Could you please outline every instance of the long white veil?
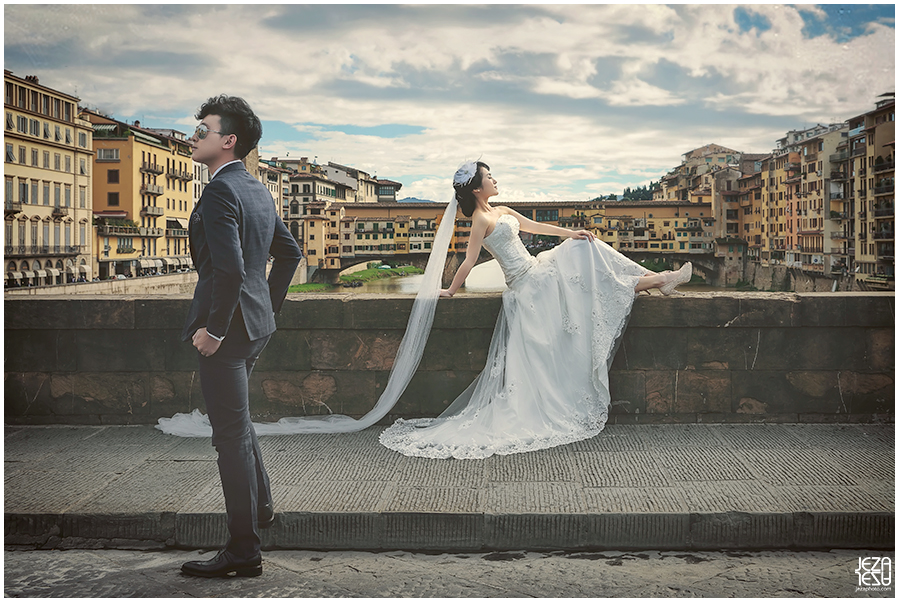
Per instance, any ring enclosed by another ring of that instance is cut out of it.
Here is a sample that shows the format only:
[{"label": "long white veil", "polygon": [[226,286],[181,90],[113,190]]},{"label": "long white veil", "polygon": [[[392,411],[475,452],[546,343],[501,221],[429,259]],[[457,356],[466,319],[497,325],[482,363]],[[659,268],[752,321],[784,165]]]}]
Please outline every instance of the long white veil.
[{"label": "long white veil", "polygon": [[[358,431],[367,428],[379,421],[394,407],[415,373],[420,362],[431,328],[440,292],[444,266],[455,225],[457,202],[454,194],[448,204],[435,237],[421,287],[414,301],[406,331],[401,341],[386,387],[373,409],[358,420],[345,415],[331,415],[300,417],[287,417],[273,423],[253,423],[258,435],[298,434],[303,433],[337,433]],[[170,418],[160,418],[156,427],[167,434],[185,437],[208,437],[212,435],[212,430],[207,416],[195,408],[192,413],[178,413]]]}]

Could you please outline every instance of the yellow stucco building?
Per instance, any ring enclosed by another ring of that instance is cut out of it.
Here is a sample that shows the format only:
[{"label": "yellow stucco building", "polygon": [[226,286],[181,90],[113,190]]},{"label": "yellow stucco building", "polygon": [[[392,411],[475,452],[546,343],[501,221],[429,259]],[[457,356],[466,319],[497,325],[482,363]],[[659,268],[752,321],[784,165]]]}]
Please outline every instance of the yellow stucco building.
[{"label": "yellow stucco building", "polygon": [[79,117],[77,97],[43,86],[35,76],[18,77],[5,69],[5,198],[5,286],[38,286],[59,284],[92,278],[91,255],[92,135],[91,124]]},{"label": "yellow stucco building", "polygon": [[139,123],[128,124],[94,112],[84,112],[94,128],[94,214],[96,222],[96,263],[101,280],[119,274],[134,276],[145,273],[161,273],[187,269],[191,264],[188,234],[188,220],[193,207],[193,191],[194,167],[184,135],[176,131],[142,128]]}]

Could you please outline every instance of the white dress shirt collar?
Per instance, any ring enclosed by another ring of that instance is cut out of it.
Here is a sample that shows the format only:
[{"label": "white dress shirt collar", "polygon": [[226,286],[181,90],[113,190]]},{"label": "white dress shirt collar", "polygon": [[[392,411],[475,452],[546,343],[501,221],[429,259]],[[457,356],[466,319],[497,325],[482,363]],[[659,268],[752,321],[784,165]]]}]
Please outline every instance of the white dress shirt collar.
[{"label": "white dress shirt collar", "polygon": [[224,168],[229,165],[236,163],[240,163],[242,161],[238,159],[233,160],[222,165],[211,175],[210,180],[214,179],[217,174]]}]

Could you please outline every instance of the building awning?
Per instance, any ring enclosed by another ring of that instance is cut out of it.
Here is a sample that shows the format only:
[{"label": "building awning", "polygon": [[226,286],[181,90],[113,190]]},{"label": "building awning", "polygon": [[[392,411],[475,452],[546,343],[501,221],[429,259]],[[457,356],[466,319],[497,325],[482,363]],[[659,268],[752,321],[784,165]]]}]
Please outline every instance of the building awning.
[{"label": "building awning", "polygon": [[162,146],[163,144],[160,140],[150,136],[134,130],[131,130],[131,132],[137,140],[141,140],[141,141],[159,146]]},{"label": "building awning", "polygon": [[163,264],[162,260],[160,259],[153,259],[154,265],[154,267],[158,268],[162,268]]},{"label": "building awning", "polygon": [[176,265],[173,259],[168,257],[164,258],[162,258],[165,263],[170,266]]},{"label": "building awning", "polygon": [[32,271],[23,271],[22,276],[26,278],[35,278],[35,273]]},{"label": "building awning", "polygon": [[60,275],[60,271],[58,269],[52,268],[48,268],[47,271],[50,275],[54,276],[58,276]]},{"label": "building awning", "polygon": [[93,131],[111,131],[116,129],[116,124],[93,124]]},{"label": "building awning", "polygon": [[84,273],[88,279],[89,278],[90,278],[92,271],[90,266],[86,265],[79,265],[78,268],[79,272]]},{"label": "building awning", "polygon": [[184,229],[188,229],[188,224],[187,219],[181,218],[171,217],[167,217],[167,228]]},{"label": "building awning", "polygon": [[150,268],[155,267],[155,263],[154,260],[150,259],[139,259],[138,261],[139,267],[144,268]]},{"label": "building awning", "polygon": [[8,272],[7,274],[8,278],[15,279],[17,280],[23,278],[23,274],[20,272]]},{"label": "building awning", "polygon": [[42,278],[46,278],[48,274],[45,270],[38,270],[36,271],[35,272],[36,276]]}]

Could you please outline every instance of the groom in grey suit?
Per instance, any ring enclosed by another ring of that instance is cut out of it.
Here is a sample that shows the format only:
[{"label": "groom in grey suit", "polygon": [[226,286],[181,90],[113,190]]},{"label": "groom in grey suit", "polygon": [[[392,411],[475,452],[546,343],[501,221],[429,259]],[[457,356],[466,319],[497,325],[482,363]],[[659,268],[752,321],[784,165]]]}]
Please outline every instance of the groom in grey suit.
[{"label": "groom in grey suit", "polygon": [[[262,133],[261,122],[242,98],[223,96],[210,98],[195,115],[201,122],[190,140],[193,160],[207,165],[212,176],[191,216],[189,227],[191,253],[199,278],[182,336],[197,348],[201,387],[213,433],[212,442],[218,453],[218,464],[226,505],[229,539],[226,547],[211,560],[184,563],[182,572],[201,577],[242,576],[258,576],[262,574],[259,529],[268,527],[274,520],[271,492],[249,410],[248,382],[253,366],[276,329],[275,315],[280,309],[297,266],[302,257],[300,249],[278,215],[271,195],[265,186],[248,173],[241,161],[258,143]],[[266,269],[270,254],[274,260],[267,280]]]}]

